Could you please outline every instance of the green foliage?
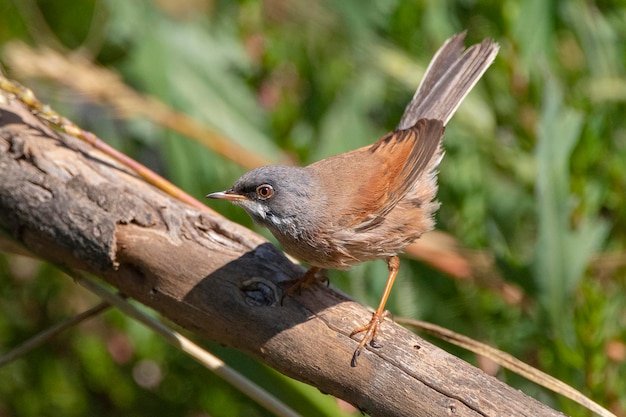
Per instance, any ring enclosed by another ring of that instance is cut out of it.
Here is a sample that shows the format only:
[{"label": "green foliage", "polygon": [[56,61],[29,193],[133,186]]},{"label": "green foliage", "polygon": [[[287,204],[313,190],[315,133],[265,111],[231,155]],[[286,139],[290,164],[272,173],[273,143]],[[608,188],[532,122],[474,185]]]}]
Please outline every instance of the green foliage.
[{"label": "green foliage", "polygon": [[[0,54],[7,43],[20,39],[34,45],[63,45],[89,52],[98,63],[118,71],[126,83],[211,126],[229,138],[275,162],[283,152],[303,164],[370,143],[396,125],[435,50],[452,34],[467,29],[468,44],[490,36],[502,44],[501,54],[449,124],[445,138],[446,155],[440,167],[438,228],[456,237],[466,247],[489,255],[496,262],[483,278],[499,277],[524,290],[525,303],[510,303],[498,292],[472,282],[459,282],[418,262],[404,260],[388,308],[394,313],[431,321],[501,348],[559,378],[622,414],[626,411],[626,329],[624,252],[626,245],[626,5],[620,1],[431,1],[208,1],[161,2],[112,0],[76,2],[0,0]],[[264,416],[268,413],[150,332],[113,310],[71,331],[0,370],[0,414],[9,416],[72,415],[171,415]],[[199,198],[209,192],[227,188],[244,170],[183,137],[141,120],[115,120],[105,103],[91,103],[60,86],[22,80],[54,107]],[[97,302],[51,267],[6,254],[0,258],[0,352],[4,352],[51,325]],[[211,345],[222,358],[307,416],[337,416],[342,414],[335,400],[275,373],[238,352]],[[385,265],[371,262],[348,273],[331,272],[331,281],[365,303],[376,304],[384,286]],[[498,377],[573,416],[589,415],[581,408],[505,371]],[[237,222],[254,227],[243,211],[218,201],[210,204]],[[473,362],[473,356],[446,345],[446,349]],[[37,21],[40,12],[49,28]]]},{"label": "green foliage", "polygon": [[539,292],[539,302],[545,308],[555,330],[560,332],[560,338],[570,334],[572,329],[558,324],[571,314],[569,301],[581,280],[591,256],[599,251],[600,247],[606,236],[607,229],[605,223],[598,219],[580,219],[576,230],[572,230],[570,225],[571,211],[569,164],[571,154],[580,136],[582,125],[582,116],[575,111],[562,108],[562,93],[552,80],[548,80],[546,87],[542,113],[538,128],[537,161],[537,199],[539,227],[535,259],[535,278]]}]

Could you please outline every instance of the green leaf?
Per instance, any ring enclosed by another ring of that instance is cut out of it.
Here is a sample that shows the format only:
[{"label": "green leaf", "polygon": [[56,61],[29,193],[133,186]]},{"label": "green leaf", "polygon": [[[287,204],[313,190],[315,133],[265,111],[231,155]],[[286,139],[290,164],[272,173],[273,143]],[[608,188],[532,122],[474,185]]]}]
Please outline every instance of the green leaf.
[{"label": "green leaf", "polygon": [[564,318],[570,315],[572,305],[570,299],[583,276],[589,259],[599,248],[607,233],[607,227],[599,220],[586,219],[577,229],[570,225],[573,202],[570,191],[569,163],[572,152],[580,137],[582,126],[582,116],[577,112],[564,106],[562,92],[554,79],[547,78],[542,113],[538,129],[538,142],[536,150],[537,164],[537,175],[536,188],[539,223],[539,234],[536,248],[535,263],[535,278],[540,289],[540,302],[557,329],[563,329]]}]

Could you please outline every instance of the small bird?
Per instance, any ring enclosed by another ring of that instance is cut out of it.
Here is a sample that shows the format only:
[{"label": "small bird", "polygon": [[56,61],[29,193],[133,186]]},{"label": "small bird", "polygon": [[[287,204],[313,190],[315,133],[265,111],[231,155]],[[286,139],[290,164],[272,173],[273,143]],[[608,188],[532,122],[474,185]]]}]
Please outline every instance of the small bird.
[{"label": "small bird", "polygon": [[387,313],[384,308],[400,266],[398,254],[423,234],[434,228],[433,215],[440,205],[434,200],[437,190],[436,169],[443,156],[441,143],[445,126],[464,98],[492,63],[499,49],[498,45],[488,38],[464,51],[465,33],[460,33],[447,40],[435,55],[396,130],[387,134],[372,145],[323,159],[305,167],[268,166],[255,169],[244,174],[229,190],[207,194],[207,198],[228,200],[244,209],[254,221],[267,227],[288,253],[309,264],[310,268],[287,293],[291,293],[293,288],[304,288],[321,280],[317,274],[324,269],[347,269],[361,262],[379,259],[386,260],[389,272],[385,289],[378,307],[367,324],[354,330],[350,336],[365,332],[352,357],[351,366],[356,366],[359,355],[368,342],[375,348],[382,347],[376,340],[377,332]]}]

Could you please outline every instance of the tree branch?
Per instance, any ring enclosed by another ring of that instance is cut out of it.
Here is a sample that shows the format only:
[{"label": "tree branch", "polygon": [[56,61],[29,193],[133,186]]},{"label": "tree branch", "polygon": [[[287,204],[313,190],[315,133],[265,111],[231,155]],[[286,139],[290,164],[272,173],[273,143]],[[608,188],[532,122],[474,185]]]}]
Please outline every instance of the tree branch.
[{"label": "tree branch", "polygon": [[561,414],[421,339],[390,321],[383,323],[380,340],[385,346],[380,349],[369,348],[360,356],[358,368],[350,368],[350,357],[358,342],[348,336],[353,329],[369,319],[371,311],[329,288],[318,286],[280,302],[283,288],[280,283],[303,274],[302,268],[293,264],[277,249],[252,232],[223,218],[191,208],[148,185],[126,168],[83,143],[50,130],[16,101],[6,97],[0,106],[0,227],[34,254],[46,260],[92,273],[111,283],[123,293],[156,310],[169,319],[201,336],[246,352],[287,375],[315,386],[322,391],[343,399],[374,416],[429,416],[440,415],[477,416],[556,416]]}]

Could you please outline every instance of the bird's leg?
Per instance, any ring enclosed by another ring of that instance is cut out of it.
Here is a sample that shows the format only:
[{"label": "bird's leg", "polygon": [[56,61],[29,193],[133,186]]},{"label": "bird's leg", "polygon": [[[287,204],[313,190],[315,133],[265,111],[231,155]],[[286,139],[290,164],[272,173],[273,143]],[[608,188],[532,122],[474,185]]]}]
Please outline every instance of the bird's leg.
[{"label": "bird's leg", "polygon": [[285,284],[289,285],[283,294],[281,301],[286,297],[302,290],[308,288],[317,283],[328,283],[328,278],[325,274],[317,275],[323,270],[318,267],[310,267],[306,272],[301,278],[285,281]]},{"label": "bird's leg", "polygon": [[354,367],[357,365],[357,359],[365,345],[369,342],[371,346],[377,348],[382,346],[376,342],[375,337],[380,325],[388,313],[384,308],[389,296],[400,266],[400,259],[396,256],[392,256],[387,259],[389,273],[384,291],[377,309],[373,314],[369,323],[365,326],[354,329],[350,335],[351,337],[362,332],[366,332],[354,353],[351,362],[351,366]]}]

